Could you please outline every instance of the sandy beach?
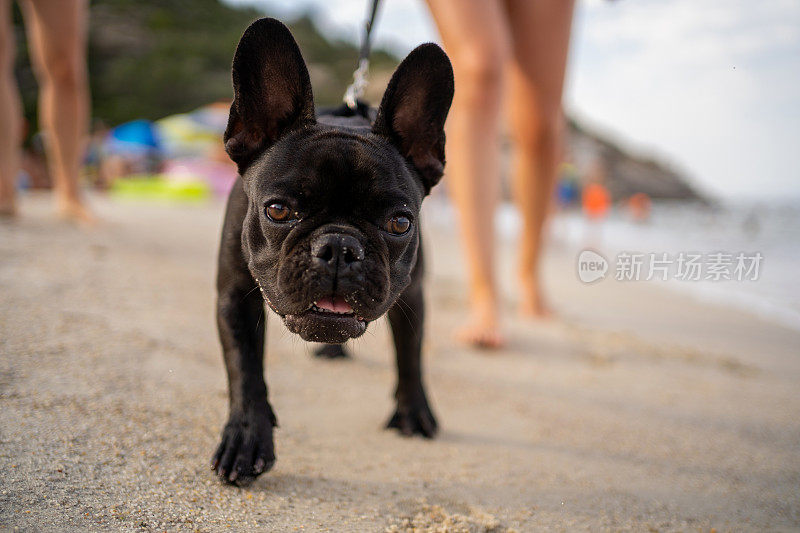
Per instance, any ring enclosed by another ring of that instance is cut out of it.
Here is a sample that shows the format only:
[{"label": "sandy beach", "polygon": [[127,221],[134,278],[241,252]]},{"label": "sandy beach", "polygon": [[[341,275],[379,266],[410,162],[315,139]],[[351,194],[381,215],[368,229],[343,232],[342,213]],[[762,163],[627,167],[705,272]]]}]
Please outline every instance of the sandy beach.
[{"label": "sandy beach", "polygon": [[0,223],[0,530],[403,531],[786,531],[800,528],[800,333],[731,309],[703,304],[644,282],[582,284],[575,278],[573,253],[553,245],[544,265],[548,288],[559,318],[546,324],[515,319],[510,244],[501,253],[509,342],[507,349],[489,353],[464,348],[452,342],[452,332],[463,317],[466,302],[458,243],[450,226],[433,224],[426,228],[430,253],[426,382],[442,430],[437,440],[407,439],[382,428],[393,407],[394,361],[387,325],[381,320],[350,346],[354,358],[344,361],[315,360],[310,346],[287,332],[273,314],[268,323],[267,377],[278,422],[275,468],[246,489],[222,485],[212,474],[208,463],[227,415],[226,381],[215,328],[213,278],[222,204],[172,206],[92,198],[103,223],[92,231],[61,225],[53,217],[48,196],[24,196],[20,220]]}]

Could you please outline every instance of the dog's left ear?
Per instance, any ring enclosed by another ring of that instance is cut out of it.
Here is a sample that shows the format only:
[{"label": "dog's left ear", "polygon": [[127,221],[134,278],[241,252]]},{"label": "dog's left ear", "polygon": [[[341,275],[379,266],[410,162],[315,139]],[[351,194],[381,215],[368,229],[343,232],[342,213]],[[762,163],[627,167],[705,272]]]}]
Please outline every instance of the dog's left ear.
[{"label": "dog's left ear", "polygon": [[426,194],[438,183],[443,174],[445,159],[444,149],[445,143],[444,124],[452,101],[454,89],[453,71],[449,59],[441,48],[435,44],[429,43],[415,48],[402,62],[394,73],[384,94],[373,129],[374,133],[387,137],[395,144],[401,153],[415,168],[422,179]]},{"label": "dog's left ear", "polygon": [[288,132],[315,122],[312,90],[308,71],[299,48],[287,27],[276,19],[264,18],[254,22],[246,29],[236,49],[232,67],[234,98],[227,127],[224,136],[225,148],[231,159],[238,164],[240,174],[263,151]]}]

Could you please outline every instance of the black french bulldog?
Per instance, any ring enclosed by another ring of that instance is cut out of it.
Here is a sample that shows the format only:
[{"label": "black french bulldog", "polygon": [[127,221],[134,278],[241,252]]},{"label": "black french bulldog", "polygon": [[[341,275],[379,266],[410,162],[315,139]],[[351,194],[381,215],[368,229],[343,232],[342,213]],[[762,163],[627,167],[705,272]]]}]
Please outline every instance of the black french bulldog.
[{"label": "black french bulldog", "polygon": [[445,53],[435,44],[423,44],[410,53],[394,73],[372,124],[368,108],[361,103],[358,112],[315,116],[309,74],[298,47],[287,27],[268,17],[254,22],[243,34],[233,59],[232,74],[235,95],[224,139],[226,151],[238,167],[239,175],[228,200],[219,254],[217,320],[229,383],[229,417],[211,465],[226,482],[243,482],[269,469],[274,464],[273,429],[277,420],[268,401],[263,364],[265,325],[264,302],[281,317],[289,330],[306,340],[334,344],[363,335],[368,324],[388,312],[396,349],[398,375],[395,412],[387,424],[407,435],[435,436],[437,425],[422,384],[420,354],[423,330],[422,255],[418,217],[421,201],[441,178],[444,165],[444,124],[454,91],[452,67]]}]

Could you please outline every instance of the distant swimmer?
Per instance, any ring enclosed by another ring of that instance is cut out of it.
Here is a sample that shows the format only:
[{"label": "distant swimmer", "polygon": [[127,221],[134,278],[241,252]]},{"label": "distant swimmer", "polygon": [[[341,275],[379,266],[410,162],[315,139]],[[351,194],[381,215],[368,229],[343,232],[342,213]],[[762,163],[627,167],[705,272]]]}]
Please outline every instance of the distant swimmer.
[{"label": "distant swimmer", "polygon": [[611,206],[611,197],[606,187],[599,183],[590,183],[584,187],[582,195],[582,204],[584,213],[588,218],[598,220],[605,218]]},{"label": "distant swimmer", "polygon": [[650,218],[652,203],[650,197],[646,193],[640,192],[630,196],[627,201],[627,210],[632,219],[636,222],[646,222]]}]

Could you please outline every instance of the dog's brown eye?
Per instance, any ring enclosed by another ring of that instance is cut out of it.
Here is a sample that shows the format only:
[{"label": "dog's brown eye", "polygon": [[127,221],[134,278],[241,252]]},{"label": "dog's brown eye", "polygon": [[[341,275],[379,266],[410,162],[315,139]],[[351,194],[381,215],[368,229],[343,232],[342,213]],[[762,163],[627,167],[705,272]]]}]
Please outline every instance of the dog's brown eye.
[{"label": "dog's brown eye", "polygon": [[266,207],[265,211],[267,217],[273,221],[278,222],[285,222],[290,220],[292,216],[291,210],[286,205],[279,203],[271,203]]},{"label": "dog's brown eye", "polygon": [[411,226],[411,222],[409,218],[405,216],[401,215],[396,215],[388,220],[385,226],[385,230],[390,233],[394,235],[400,235],[405,234],[409,230]]}]

